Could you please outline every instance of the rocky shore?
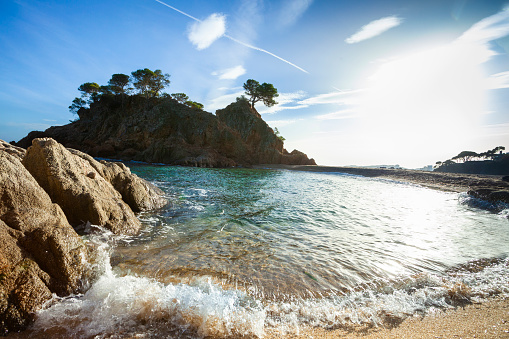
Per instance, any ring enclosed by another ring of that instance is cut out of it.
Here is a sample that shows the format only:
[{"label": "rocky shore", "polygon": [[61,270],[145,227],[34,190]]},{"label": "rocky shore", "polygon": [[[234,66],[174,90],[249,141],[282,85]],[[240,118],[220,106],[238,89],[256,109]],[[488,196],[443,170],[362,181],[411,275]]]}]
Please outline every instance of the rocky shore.
[{"label": "rocky shore", "polygon": [[166,204],[161,191],[149,183],[131,173],[125,165],[119,163],[99,162],[82,152],[67,148],[50,138],[39,138],[32,141],[32,146],[25,150],[0,140],[0,335],[24,329],[32,320],[35,312],[54,295],[64,296],[81,291],[89,273],[88,258],[93,257],[74,228],[89,224],[101,226],[117,234],[136,234],[141,226],[134,212],[159,208]]}]

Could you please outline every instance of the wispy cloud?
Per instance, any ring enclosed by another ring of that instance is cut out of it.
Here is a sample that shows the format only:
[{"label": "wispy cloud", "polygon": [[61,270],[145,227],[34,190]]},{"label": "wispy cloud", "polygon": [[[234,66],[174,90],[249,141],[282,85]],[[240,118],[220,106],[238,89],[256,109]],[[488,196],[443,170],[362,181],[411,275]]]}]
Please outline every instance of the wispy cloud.
[{"label": "wispy cloud", "polygon": [[364,26],[357,32],[345,40],[345,42],[350,44],[357,43],[361,41],[369,39],[379,35],[394,27],[398,26],[402,23],[402,19],[396,16],[389,16],[371,22]]},{"label": "wispy cloud", "polygon": [[278,24],[283,27],[292,25],[304,14],[311,4],[312,4],[313,0],[286,0],[284,4],[280,15]]},{"label": "wispy cloud", "polygon": [[346,110],[342,110],[335,112],[316,116],[315,118],[319,120],[339,120],[355,118],[357,115],[354,109],[344,109]]},{"label": "wispy cloud", "polygon": [[487,88],[490,89],[500,89],[509,88],[509,71],[505,71],[507,72],[503,72],[491,75],[487,80]]},{"label": "wispy cloud", "polygon": [[226,19],[224,15],[216,13],[214,13],[206,19],[202,21],[198,21],[191,25],[189,30],[188,37],[191,43],[195,45],[198,50],[202,50],[208,48],[212,43],[218,39],[223,36],[226,30]]},{"label": "wispy cloud", "polygon": [[[208,47],[216,40],[221,37],[225,37],[232,41],[251,49],[262,52],[274,57],[303,72],[308,73],[306,70],[283,58],[273,53],[261,48],[252,45],[234,38],[232,36],[225,34],[226,24],[225,18],[223,15],[215,13],[210,16],[204,21],[200,20],[193,16],[163,2],[159,0],[153,0],[175,11],[188,17],[197,22],[197,24],[192,25],[191,30],[188,36],[192,43],[196,45],[198,49],[204,49]],[[211,32],[207,32],[207,28],[211,28]],[[204,24],[208,19],[208,24]]]},{"label": "wispy cloud", "polygon": [[361,96],[365,90],[359,89],[358,90],[354,90],[340,91],[322,94],[307,98],[298,102],[299,104],[308,106],[320,104],[328,104],[351,105],[358,104]]},{"label": "wispy cloud", "polygon": [[307,107],[307,105],[301,104],[297,102],[299,101],[307,95],[304,91],[298,91],[291,93],[279,93],[279,96],[276,98],[277,104],[271,107],[267,107],[263,106],[258,109],[259,114],[273,114],[284,110],[288,110],[299,109]]},{"label": "wispy cloud", "polygon": [[241,65],[239,65],[234,67],[218,71],[213,72],[212,75],[216,76],[220,79],[225,80],[233,80],[246,73],[246,72],[245,68]]},{"label": "wispy cloud", "polygon": [[509,6],[504,9],[496,14],[481,20],[475,24],[461,35],[454,43],[457,45],[470,47],[469,54],[474,53],[474,56],[479,60],[479,64],[487,61],[498,53],[492,50],[489,42],[509,35]]}]

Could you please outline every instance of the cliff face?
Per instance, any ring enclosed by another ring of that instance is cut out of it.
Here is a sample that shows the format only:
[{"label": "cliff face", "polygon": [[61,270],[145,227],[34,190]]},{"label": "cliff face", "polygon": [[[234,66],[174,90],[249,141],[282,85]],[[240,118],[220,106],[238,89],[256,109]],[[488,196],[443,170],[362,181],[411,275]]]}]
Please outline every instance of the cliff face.
[{"label": "cliff face", "polygon": [[82,109],[79,113],[81,119],[65,126],[52,127],[43,132],[32,132],[18,143],[18,147],[28,147],[34,137],[51,137],[64,145],[87,153],[93,156],[178,165],[208,167],[225,167],[266,163],[315,164],[314,160],[308,159],[306,155],[300,152],[298,157],[290,154],[283,149],[283,144],[255,110],[251,109],[247,102],[236,102],[217,112],[217,116],[204,111],[190,108],[168,98],[154,98],[149,100],[135,96],[122,98],[113,96],[101,98],[99,102],[93,103],[90,109]]}]

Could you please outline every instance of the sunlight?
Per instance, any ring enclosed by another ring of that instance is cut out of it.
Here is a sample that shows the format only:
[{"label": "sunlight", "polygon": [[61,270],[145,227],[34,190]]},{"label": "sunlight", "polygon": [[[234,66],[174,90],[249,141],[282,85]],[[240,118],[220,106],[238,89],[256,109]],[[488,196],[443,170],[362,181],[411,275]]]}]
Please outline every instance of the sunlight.
[{"label": "sunlight", "polygon": [[387,154],[418,153],[422,157],[424,151],[438,153],[445,148],[454,150],[461,149],[479,126],[479,119],[484,109],[485,81],[480,67],[481,57],[474,46],[458,43],[453,43],[392,60],[383,64],[375,74],[369,79],[368,88],[360,106],[364,135],[370,135],[364,142]]}]

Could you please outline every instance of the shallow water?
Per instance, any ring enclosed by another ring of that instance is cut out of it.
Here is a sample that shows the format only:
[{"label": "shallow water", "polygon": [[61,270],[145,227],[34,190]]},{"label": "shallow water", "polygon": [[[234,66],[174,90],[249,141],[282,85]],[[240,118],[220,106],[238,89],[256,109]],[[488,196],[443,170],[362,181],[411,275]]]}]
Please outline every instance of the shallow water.
[{"label": "shallow water", "polygon": [[509,270],[507,256],[509,252],[509,222],[504,214],[485,211],[469,198],[460,194],[440,192],[409,184],[341,174],[239,169],[208,169],[153,166],[132,166],[132,171],[163,189],[172,203],[160,211],[139,214],[144,226],[142,233],[134,237],[114,237],[106,232],[87,236],[87,241],[102,255],[96,261],[97,278],[85,294],[59,301],[39,313],[30,335],[89,338],[144,337],[207,337],[241,336],[260,337],[268,329],[284,332],[297,330],[303,324],[325,327],[345,326],[358,323],[381,324],[387,316],[401,318],[498,294],[509,294]]}]

